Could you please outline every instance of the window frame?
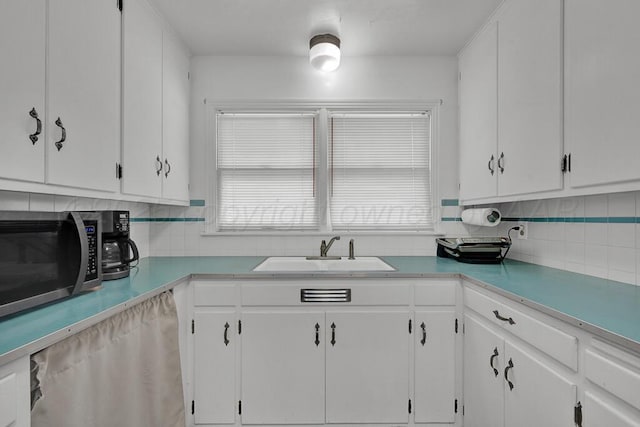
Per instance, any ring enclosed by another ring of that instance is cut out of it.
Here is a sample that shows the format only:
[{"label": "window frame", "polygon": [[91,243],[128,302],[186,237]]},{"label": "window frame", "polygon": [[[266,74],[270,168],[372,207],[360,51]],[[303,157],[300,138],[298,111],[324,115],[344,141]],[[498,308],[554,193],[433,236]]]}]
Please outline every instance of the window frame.
[{"label": "window frame", "polygon": [[[380,229],[340,231],[352,235],[438,235],[441,222],[439,205],[438,158],[440,140],[439,131],[439,108],[442,104],[442,100],[406,101],[401,100],[395,101],[375,100],[354,102],[348,101],[214,101],[205,99],[206,128],[205,132],[206,138],[207,162],[213,162],[211,167],[207,167],[207,191],[210,202],[205,214],[205,229],[202,235],[231,236],[270,235],[276,236],[323,235],[334,232],[330,224],[329,163],[329,112],[346,114],[354,112],[371,113],[382,112],[399,113],[427,111],[431,117],[430,128],[431,137],[430,152],[431,207],[433,214],[433,228],[426,230],[412,230],[403,228],[393,229]],[[217,123],[216,116],[219,111],[250,113],[317,113],[316,134],[316,203],[318,223],[318,229],[266,230],[220,230],[217,223],[218,177],[217,164]]]}]

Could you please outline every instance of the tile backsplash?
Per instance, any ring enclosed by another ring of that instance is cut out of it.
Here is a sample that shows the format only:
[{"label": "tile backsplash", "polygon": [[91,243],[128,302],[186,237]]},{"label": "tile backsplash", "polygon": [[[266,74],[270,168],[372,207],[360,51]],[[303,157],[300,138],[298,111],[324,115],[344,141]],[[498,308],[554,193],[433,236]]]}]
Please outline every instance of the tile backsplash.
[{"label": "tile backsplash", "polygon": [[147,221],[135,221],[140,218],[149,218],[149,204],[77,197],[5,191],[0,191],[0,210],[48,211],[79,210],[105,210],[114,209],[129,210],[131,218],[131,237],[138,247],[141,257],[149,257],[149,235],[150,225]]},{"label": "tile backsplash", "polygon": [[627,192],[610,194],[507,203],[498,206],[503,216],[503,221],[497,228],[498,234],[505,235],[510,227],[516,226],[520,220],[526,222],[528,227],[528,239],[524,240],[514,238],[509,258],[633,284],[640,285],[640,192]]},{"label": "tile backsplash", "polygon": [[[492,228],[465,225],[459,221],[461,208],[455,199],[443,199],[438,213],[442,219],[438,231],[449,236],[480,235],[506,235],[509,229],[522,221],[527,223],[529,237],[525,240],[514,238],[509,258],[633,284],[640,285],[640,192],[610,194],[496,204],[503,216],[503,221],[498,227]],[[43,211],[121,209],[130,210],[132,220],[132,237],[138,245],[142,256],[287,255],[313,254],[318,252],[320,240],[337,233],[285,235],[204,235],[209,207],[204,201],[198,200],[189,207],[176,207],[138,203],[18,192],[0,191],[0,210],[38,210]],[[331,249],[338,255],[346,255],[350,237],[355,239],[356,255],[435,255],[435,237],[430,235],[405,233],[399,234],[359,234],[351,237],[348,233],[340,233],[343,239]]]}]

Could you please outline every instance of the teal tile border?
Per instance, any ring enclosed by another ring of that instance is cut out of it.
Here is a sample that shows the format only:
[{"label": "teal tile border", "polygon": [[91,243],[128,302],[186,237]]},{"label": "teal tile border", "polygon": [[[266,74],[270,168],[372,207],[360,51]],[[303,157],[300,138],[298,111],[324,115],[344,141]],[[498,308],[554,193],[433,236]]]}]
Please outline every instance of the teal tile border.
[{"label": "teal tile border", "polygon": [[459,206],[459,200],[457,199],[442,199],[441,202],[441,206]]},{"label": "teal tile border", "polygon": [[573,223],[595,223],[630,224],[640,224],[640,217],[503,217],[501,221],[521,222],[543,222],[556,223],[560,222]]},{"label": "teal tile border", "polygon": [[133,222],[137,222],[141,223],[146,222],[204,222],[206,218],[190,217],[183,217],[177,218],[131,218],[130,221]]},{"label": "teal tile border", "polygon": [[442,217],[441,220],[443,222],[460,222],[463,220],[459,217]]},{"label": "teal tile border", "polygon": [[193,207],[204,207],[205,205],[205,200],[201,199],[194,199],[190,200],[190,206]]}]

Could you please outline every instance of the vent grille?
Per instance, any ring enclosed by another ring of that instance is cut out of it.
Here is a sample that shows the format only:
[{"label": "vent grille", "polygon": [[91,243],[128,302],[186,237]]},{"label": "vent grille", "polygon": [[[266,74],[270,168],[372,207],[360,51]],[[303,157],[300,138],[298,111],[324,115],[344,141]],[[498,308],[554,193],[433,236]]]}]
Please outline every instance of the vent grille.
[{"label": "vent grille", "polygon": [[301,289],[301,302],[310,303],[328,303],[351,302],[351,289]]}]

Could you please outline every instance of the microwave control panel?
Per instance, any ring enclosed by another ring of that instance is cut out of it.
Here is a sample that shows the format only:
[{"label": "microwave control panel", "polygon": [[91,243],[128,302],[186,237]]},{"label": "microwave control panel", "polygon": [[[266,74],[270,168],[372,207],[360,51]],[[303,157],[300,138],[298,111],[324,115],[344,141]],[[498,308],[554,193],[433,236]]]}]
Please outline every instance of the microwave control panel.
[{"label": "microwave control panel", "polygon": [[98,278],[98,220],[86,220],[85,218],[84,223],[88,241],[88,260],[87,271],[85,281],[93,280]]}]

